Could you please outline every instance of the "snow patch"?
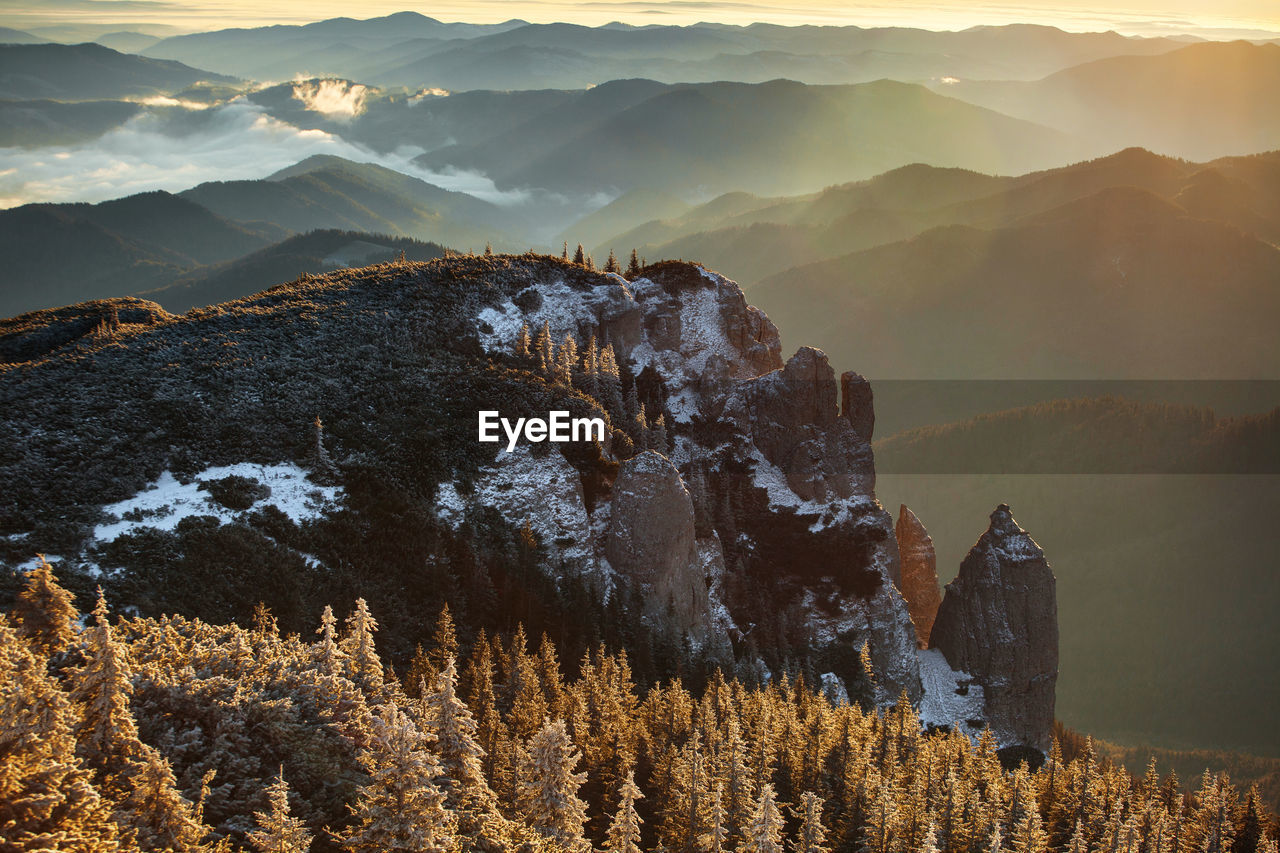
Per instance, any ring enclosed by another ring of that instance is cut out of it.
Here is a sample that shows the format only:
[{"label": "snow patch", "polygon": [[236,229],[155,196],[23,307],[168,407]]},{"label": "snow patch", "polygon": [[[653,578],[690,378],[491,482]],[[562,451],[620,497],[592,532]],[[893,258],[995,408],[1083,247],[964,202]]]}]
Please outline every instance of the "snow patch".
[{"label": "snow patch", "polygon": [[[173,531],[182,519],[194,516],[211,516],[217,518],[220,524],[231,523],[247,513],[273,505],[296,523],[318,518],[335,507],[342,495],[342,488],[321,486],[306,480],[306,471],[291,463],[264,465],[253,463],[238,463],[233,465],[208,468],[185,483],[178,481],[171,472],[165,471],[153,483],[133,497],[102,508],[109,520],[95,527],[92,538],[96,542],[110,542],[122,535],[149,528],[165,531]],[[242,476],[267,487],[269,494],[253,503],[247,510],[232,510],[218,503],[209,491],[199,489],[202,482],[218,480],[229,476]]]},{"label": "snow patch", "polygon": [[578,473],[558,451],[554,450],[536,458],[528,445],[520,445],[513,453],[500,455],[494,465],[484,468],[471,496],[463,497],[453,483],[442,484],[437,491],[437,515],[456,527],[460,524],[469,505],[495,508],[510,524],[521,525],[528,521],[549,552],[570,560],[589,561],[593,553],[590,521],[587,515]]},{"label": "snow patch", "polygon": [[942,727],[958,726],[960,730],[975,737],[981,730],[974,730],[966,724],[970,720],[980,720],[984,718],[985,697],[982,686],[974,682],[971,676],[964,672],[953,670],[939,649],[922,649],[917,651],[923,692],[919,710],[921,724]]}]

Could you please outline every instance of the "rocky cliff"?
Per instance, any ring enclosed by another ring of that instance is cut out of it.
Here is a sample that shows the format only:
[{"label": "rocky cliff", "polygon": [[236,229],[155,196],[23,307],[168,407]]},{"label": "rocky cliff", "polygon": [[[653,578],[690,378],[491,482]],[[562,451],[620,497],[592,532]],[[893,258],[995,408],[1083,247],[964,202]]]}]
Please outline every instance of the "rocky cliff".
[{"label": "rocky cliff", "polygon": [[1050,746],[1058,668],[1056,581],[1041,548],[1013,518],[1009,506],[1002,504],[991,514],[989,527],[963,560],[957,577],[948,584],[931,633],[931,647],[942,652],[952,669],[961,670],[976,679],[985,689],[985,718],[1002,747],[1030,747],[1047,754]]},{"label": "rocky cliff", "polygon": [[923,524],[906,505],[900,505],[899,517],[895,526],[895,532],[901,566],[901,582],[899,586],[906,601],[916,630],[920,648],[927,648],[941,598],[939,591],[935,552],[932,539]]},{"label": "rocky cliff", "polygon": [[[778,331],[733,282],[693,264],[661,262],[629,280],[544,256],[523,255],[390,264],[300,279],[252,298],[175,317],[153,311],[143,323],[108,303],[1,321],[0,441],[13,451],[0,461],[0,560],[15,567],[44,551],[74,586],[104,586],[122,607],[246,621],[259,601],[269,605],[286,631],[312,631],[317,612],[358,588],[378,615],[389,660],[404,662],[443,601],[469,624],[507,632],[519,621],[532,633],[553,632],[568,655],[602,641],[628,647],[643,678],[666,677],[692,658],[754,679],[803,662],[834,694],[869,695],[858,653],[869,648],[879,703],[907,694],[937,724],[981,722],[981,681],[992,723],[1026,743],[1040,744],[1052,711],[1052,681],[1018,686],[1052,668],[1024,653],[981,656],[1012,629],[1030,648],[1053,615],[1021,616],[1034,600],[1024,574],[1002,568],[1025,544],[1001,523],[984,538],[998,571],[988,579],[964,580],[987,563],[972,555],[944,606],[954,610],[940,652],[917,654],[917,630],[900,588],[915,589],[921,555],[875,498],[872,387],[855,372],[837,376],[822,351],[803,346],[784,362]],[[496,407],[512,418],[562,409],[608,421],[604,442],[504,447],[476,442],[476,412]],[[1020,700],[1036,706],[1033,718],[1022,719]]]}]

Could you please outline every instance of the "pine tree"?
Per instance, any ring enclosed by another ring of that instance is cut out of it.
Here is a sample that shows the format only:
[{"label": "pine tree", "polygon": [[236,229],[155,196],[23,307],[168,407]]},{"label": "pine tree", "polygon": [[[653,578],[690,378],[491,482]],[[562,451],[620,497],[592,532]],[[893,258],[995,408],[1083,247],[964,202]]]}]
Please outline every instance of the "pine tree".
[{"label": "pine tree", "polygon": [[631,251],[628,266],[625,276],[629,281],[639,276],[641,271],[641,266],[638,258],[636,249],[634,247]]},{"label": "pine tree", "polygon": [[938,844],[937,829],[932,823],[930,823],[924,839],[920,847],[920,853],[940,853],[940,849]]},{"label": "pine tree", "polygon": [[485,754],[477,739],[478,726],[472,712],[456,694],[457,678],[455,660],[450,656],[437,678],[434,690],[428,691],[424,688],[421,703],[422,730],[433,734],[442,775],[440,783],[446,795],[446,806],[460,813],[463,818],[463,831],[474,832],[481,816],[494,810],[495,800],[484,774],[483,761]]},{"label": "pine tree", "polygon": [[583,245],[579,243],[575,251],[573,259],[573,263],[580,265],[585,265],[585,254]]},{"label": "pine tree", "polygon": [[545,321],[535,337],[533,344],[539,369],[543,375],[549,378],[552,374],[554,366],[554,345],[552,341],[549,325],[549,321]]},{"label": "pine tree", "polygon": [[614,252],[611,248],[603,271],[607,273],[620,273],[620,267]]},{"label": "pine tree", "polygon": [[703,846],[707,853],[724,853],[728,848],[728,829],[726,823],[727,815],[723,803],[723,785],[717,784],[714,790],[711,803],[711,819],[710,830]]},{"label": "pine tree", "polygon": [[[823,801],[818,795],[810,791],[806,791],[801,796],[799,815],[801,819],[801,825],[792,848],[793,853],[829,853],[830,849],[825,844],[827,834],[822,822]],[[922,850],[922,853],[937,853],[936,839],[932,851]],[[934,838],[934,831],[931,826],[929,838]]]},{"label": "pine tree", "polygon": [[664,789],[665,801],[661,835],[666,848],[691,853],[697,850],[699,841],[704,836],[709,823],[709,775],[702,749],[700,728],[695,727],[691,736],[671,761],[670,782]]},{"label": "pine tree", "polygon": [[634,781],[634,774],[629,771],[618,791],[618,807],[608,830],[604,850],[608,853],[641,853],[640,843],[641,839],[640,827],[642,822],[636,808],[636,802],[644,796]]},{"label": "pine tree", "polygon": [[360,752],[359,761],[371,778],[360,790],[351,811],[354,821],[342,839],[345,847],[363,853],[444,853],[453,844],[453,815],[445,808],[445,794],[435,783],[440,774],[440,767],[430,748],[429,738],[418,730],[409,718],[393,704],[384,704],[370,718],[368,747]]},{"label": "pine tree", "polygon": [[178,792],[176,781],[168,761],[154,748],[142,744],[142,755],[130,772],[131,780],[120,808],[127,826],[136,833],[137,841],[142,850],[169,851],[195,851],[205,849],[203,841],[208,831],[197,818],[193,805]]},{"label": "pine tree", "polygon": [[70,593],[59,585],[51,567],[43,555],[37,555],[39,564],[27,574],[23,589],[16,598],[13,614],[14,624],[39,656],[52,657],[68,650],[75,641],[76,633],[74,626],[79,616]]},{"label": "pine tree", "polygon": [[583,829],[586,819],[586,804],[576,795],[587,774],[572,772],[581,758],[568,737],[563,720],[556,720],[547,723],[530,741],[520,774],[519,807],[527,822],[538,832],[572,853],[588,853],[591,844],[584,838]]},{"label": "pine tree", "polygon": [[776,804],[774,791],[772,783],[768,783],[763,786],[750,824],[747,828],[744,841],[738,848],[738,853],[782,853],[781,839],[783,826],[782,816]]},{"label": "pine tree", "polygon": [[72,672],[72,698],[79,708],[81,717],[74,729],[78,750],[90,767],[109,775],[122,773],[130,763],[143,758],[135,721],[128,704],[133,688],[127,650],[113,635],[104,596],[100,588],[93,614],[97,624],[84,631],[84,664]]},{"label": "pine tree", "polygon": [[653,424],[648,437],[648,444],[650,448],[656,450],[661,453],[666,454],[669,448],[665,414],[660,414],[657,419]]},{"label": "pine tree", "polygon": [[567,261],[569,257],[567,240],[563,242],[562,255],[562,259]]},{"label": "pine tree", "polygon": [[356,607],[347,620],[347,634],[340,644],[348,659],[348,669],[351,680],[367,691],[379,691],[383,683],[383,667],[375,647],[373,635],[378,630],[378,624],[370,612],[364,598],[357,598]]},{"label": "pine tree", "polygon": [[523,322],[517,337],[515,345],[515,355],[522,361],[528,360],[531,356],[531,339],[528,324]]},{"label": "pine tree", "polygon": [[442,606],[430,639],[430,649],[427,654],[429,669],[420,675],[426,678],[428,685],[435,685],[438,677],[445,667],[458,659],[459,646],[454,619],[447,603]]},{"label": "pine tree", "polygon": [[333,676],[340,675],[345,669],[346,654],[339,645],[336,638],[336,619],[331,606],[326,605],[322,614],[320,627],[315,632],[320,635],[320,639],[311,649],[312,659],[320,672]]},{"label": "pine tree", "polygon": [[577,345],[576,340],[572,334],[567,333],[561,345],[556,364],[554,380],[567,387],[573,387],[573,376],[575,372],[577,363]]},{"label": "pine tree", "polygon": [[269,808],[266,812],[255,812],[257,829],[248,832],[248,837],[254,848],[261,853],[307,853],[313,837],[302,821],[290,815],[288,788],[281,771],[267,789]]},{"label": "pine tree", "polygon": [[111,810],[92,783],[92,776],[76,755],[71,726],[75,715],[64,693],[48,675],[45,661],[32,652],[31,647],[9,624],[5,616],[0,614],[0,833],[0,849],[7,851],[70,851],[74,853],[107,853],[118,849],[116,824],[111,820]]}]

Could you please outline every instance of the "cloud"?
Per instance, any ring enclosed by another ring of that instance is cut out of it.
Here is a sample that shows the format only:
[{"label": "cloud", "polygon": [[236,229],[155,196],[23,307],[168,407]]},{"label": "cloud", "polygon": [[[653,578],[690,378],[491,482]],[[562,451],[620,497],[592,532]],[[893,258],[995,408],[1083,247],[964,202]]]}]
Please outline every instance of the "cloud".
[{"label": "cloud", "polygon": [[324,115],[329,118],[348,121],[363,113],[365,109],[365,102],[369,89],[361,84],[354,84],[344,80],[324,79],[319,81],[298,82],[293,87],[293,97],[304,104],[307,109]]},{"label": "cloud", "polygon": [[511,205],[529,200],[528,192],[498,190],[490,179],[479,173],[462,171],[430,172],[411,162],[423,149],[404,149],[381,155],[322,130],[303,130],[267,115],[263,108],[240,98],[226,104],[199,111],[171,107],[149,110],[95,140],[77,145],[31,149],[0,148],[0,208],[42,201],[100,201],[151,190],[181,191],[206,181],[260,179],[312,155],[328,154],[360,162],[373,162],[447,189],[464,192],[494,203]]}]

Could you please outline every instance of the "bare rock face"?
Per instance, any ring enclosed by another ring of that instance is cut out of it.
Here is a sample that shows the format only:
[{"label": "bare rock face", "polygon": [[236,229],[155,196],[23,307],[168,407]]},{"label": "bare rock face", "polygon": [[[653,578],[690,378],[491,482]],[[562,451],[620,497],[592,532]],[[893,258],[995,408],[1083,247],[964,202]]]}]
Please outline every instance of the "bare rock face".
[{"label": "bare rock face", "polygon": [[931,633],[931,647],[941,650],[951,667],[968,673],[984,686],[986,718],[1001,747],[1028,746],[1047,754],[1050,747],[1058,666],[1058,635],[1055,579],[1041,548],[1013,518],[1009,506],[1002,504],[992,513],[990,526],[964,559],[957,577],[948,585]]},{"label": "bare rock face", "polygon": [[869,416],[869,386],[855,374],[846,374],[839,385],[824,352],[804,346],[780,369],[739,384],[726,403],[724,415],[749,441],[738,453],[756,461],[751,479],[728,486],[739,495],[736,502],[747,508],[741,529],[753,530],[748,567],[795,579],[795,599],[777,601],[777,607],[796,607],[802,614],[820,661],[828,661],[836,677],[849,678],[849,653],[868,643],[883,701],[893,702],[903,690],[915,701],[921,694],[915,632],[898,588],[899,560],[890,517],[875,499]]},{"label": "bare rock face", "polygon": [[905,599],[917,632],[920,647],[926,649],[941,600],[938,585],[935,551],[932,540],[924,526],[913,512],[905,505],[900,505],[900,512],[895,528],[901,568],[901,578],[900,589]]},{"label": "bare rock face", "polygon": [[804,501],[819,501],[870,493],[874,486],[874,471],[868,432],[865,438],[839,410],[834,372],[822,350],[802,346],[780,371],[774,371],[740,386],[725,413],[747,431],[765,459],[784,473],[789,488]]},{"label": "bare rock face", "polygon": [[589,554],[561,562],[562,570],[618,577],[639,586],[639,603],[650,623],[688,638],[703,651],[724,652],[721,662],[764,667],[753,650],[757,636],[776,649],[779,637],[825,674],[848,683],[860,675],[859,650],[868,644],[882,703],[893,703],[904,689],[914,701],[921,696],[915,629],[899,589],[899,560],[892,519],[875,499],[871,431],[874,419],[869,383],[855,373],[837,378],[822,351],[802,347],[784,366],[778,331],[731,280],[693,264],[663,261],[630,282],[610,273],[582,281],[555,271],[506,299],[499,292],[477,312],[476,335],[484,350],[510,352],[520,328],[548,328],[554,341],[569,335],[609,342],[633,376],[646,372],[660,379],[673,440],[669,459],[651,451],[623,461],[611,488],[591,510]]},{"label": "bare rock face", "polygon": [[605,535],[605,556],[616,571],[642,586],[648,618],[670,629],[704,635],[709,624],[708,577],[705,555],[700,554],[695,535],[694,507],[679,472],[665,457],[654,451],[646,451],[624,462],[614,486],[610,520]]}]

